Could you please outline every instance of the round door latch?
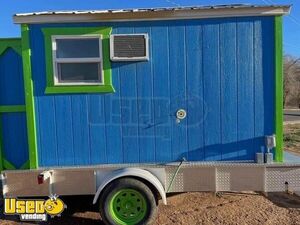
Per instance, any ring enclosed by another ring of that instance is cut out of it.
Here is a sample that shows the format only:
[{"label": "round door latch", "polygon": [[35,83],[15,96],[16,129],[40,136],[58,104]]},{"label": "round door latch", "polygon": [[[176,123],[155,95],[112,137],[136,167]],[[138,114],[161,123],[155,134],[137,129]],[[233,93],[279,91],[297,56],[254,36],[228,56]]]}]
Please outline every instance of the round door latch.
[{"label": "round door latch", "polygon": [[176,113],[176,115],[177,119],[181,120],[185,119],[187,114],[185,110],[183,109],[179,109]]}]

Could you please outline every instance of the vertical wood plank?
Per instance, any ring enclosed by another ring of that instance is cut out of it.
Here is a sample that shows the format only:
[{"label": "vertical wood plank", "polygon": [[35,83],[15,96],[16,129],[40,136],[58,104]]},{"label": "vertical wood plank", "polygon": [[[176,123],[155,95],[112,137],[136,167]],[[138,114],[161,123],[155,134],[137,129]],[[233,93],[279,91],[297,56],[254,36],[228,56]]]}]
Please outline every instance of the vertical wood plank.
[{"label": "vertical wood plank", "polygon": [[[262,57],[261,62],[263,67],[262,72],[263,80],[263,88],[264,112],[265,116],[264,117],[264,131],[265,135],[270,135],[275,133],[275,126],[274,122],[275,118],[275,113],[277,109],[275,109],[275,102],[277,101],[275,93],[276,76],[274,76],[275,72],[274,63],[274,56],[278,53],[276,53],[274,48],[276,37],[275,38],[274,18],[270,17],[261,18],[261,45]],[[283,84],[281,80],[281,85],[279,82],[278,87],[281,91]],[[278,110],[282,113],[283,107],[280,105]],[[277,125],[280,126],[283,124],[282,122]],[[283,99],[282,102],[277,104],[283,104]]]},{"label": "vertical wood plank", "polygon": [[200,161],[204,159],[203,132],[203,125],[205,116],[204,111],[203,86],[202,61],[202,47],[203,43],[202,38],[202,25],[196,24],[191,26],[186,26],[186,32],[187,64],[187,109],[188,115],[187,119],[188,127],[188,159],[193,161],[200,160]]},{"label": "vertical wood plank", "polygon": [[253,23],[247,18],[243,18],[238,21],[237,28],[238,39],[237,45],[238,65],[238,138],[240,143],[239,146],[239,160],[245,160],[254,159],[254,148],[253,144],[254,130],[254,91],[253,56]]},{"label": "vertical wood plank", "polygon": [[46,166],[53,166],[58,165],[57,148],[57,142],[56,125],[57,121],[55,119],[55,106],[54,99],[52,98],[47,98],[43,99],[39,99],[39,112],[43,114],[39,114],[39,124],[41,124],[42,125],[38,131],[39,131],[40,140],[41,142],[39,152],[42,152],[41,165]]},{"label": "vertical wood plank", "polygon": [[[122,125],[121,102],[122,95],[121,90],[121,85],[126,85],[121,83],[120,78],[119,63],[117,62],[112,64],[112,80],[116,91],[113,95],[109,94],[104,96],[105,117],[106,131],[106,146],[107,150],[106,154],[108,163],[123,163],[124,161],[123,157],[122,130]],[[119,33],[119,27],[116,26],[112,33],[116,34]]]},{"label": "vertical wood plank", "polygon": [[[121,91],[122,95],[121,102],[122,128],[122,132],[123,136],[122,138],[123,146],[123,152],[124,162],[131,163],[135,162],[139,162],[139,148],[138,131],[139,125],[137,103],[137,87],[136,66],[135,62],[126,62],[120,63],[119,74],[120,72]],[[119,28],[119,32],[127,34],[129,33],[133,33],[134,31],[132,27],[123,27]]]},{"label": "vertical wood plank", "polygon": [[187,110],[186,99],[186,46],[185,27],[184,23],[181,21],[176,23],[169,27],[169,46],[170,52],[169,56],[170,70],[170,99],[171,103],[170,105],[171,125],[172,147],[172,160],[175,161],[181,160],[184,156],[186,159],[188,150],[187,145],[187,120],[185,119],[178,123],[176,121],[176,114],[177,110],[182,109]]},{"label": "vertical wood plank", "polygon": [[207,114],[204,121],[204,126],[207,129],[204,129],[205,155],[205,160],[221,160],[220,144],[221,140],[220,110],[220,75],[219,64],[220,60],[219,55],[219,25],[211,20],[210,22],[203,27],[203,67],[204,89],[205,110]]},{"label": "vertical wood plank", "polygon": [[[153,72],[151,63],[148,61],[143,62],[138,62],[136,65],[137,87],[138,103],[138,114],[139,122],[138,120],[139,128],[139,135],[140,157],[139,162],[155,162],[155,139],[154,126],[152,126],[154,119],[154,115],[153,98],[152,100],[153,92]],[[135,33],[146,33],[150,36],[149,43],[149,54],[150,62],[152,59],[152,42],[151,27],[146,27],[136,27],[134,30]]]},{"label": "vertical wood plank", "polygon": [[83,95],[73,95],[75,96],[71,96],[72,112],[73,113],[72,118],[73,127],[74,141],[74,156],[75,164],[78,165],[88,165],[90,162],[90,153],[91,155],[90,148],[89,132],[88,121],[88,111],[87,96]]},{"label": "vertical wood plank", "polygon": [[253,48],[254,52],[254,108],[255,106],[254,117],[255,132],[254,147],[256,152],[262,152],[265,150],[264,143],[264,137],[265,123],[266,117],[268,117],[271,115],[265,115],[264,95],[264,80],[263,61],[262,38],[262,24],[260,19],[255,21],[253,25],[254,27],[254,44]]},{"label": "vertical wood plank", "polygon": [[220,61],[221,83],[221,106],[222,140],[222,160],[228,160],[226,161],[234,160],[238,159],[238,147],[236,143],[238,134],[237,133],[237,104],[238,106],[237,97],[237,67],[236,40],[236,19],[228,19],[220,25]]},{"label": "vertical wood plank", "polygon": [[73,131],[72,116],[72,112],[71,97],[69,96],[57,96],[53,99],[55,100],[55,110],[56,126],[57,140],[58,162],[60,166],[69,166],[74,165],[74,148],[73,141],[74,143],[73,136],[74,136]]},{"label": "vertical wood plank", "polygon": [[169,46],[168,28],[160,26],[152,26],[152,45],[153,55],[152,61],[153,71],[154,93],[154,116],[155,118],[153,126],[154,126],[156,135],[155,139],[156,151],[156,162],[166,162],[171,160],[172,156],[171,148],[170,111],[170,100],[169,65],[169,51],[168,44]]},{"label": "vertical wood plank", "polygon": [[107,159],[106,136],[106,130],[105,115],[104,100],[104,96],[98,95],[92,95],[88,97],[89,113],[89,122],[91,150],[91,164],[96,164],[107,163]]},{"label": "vertical wood plank", "polygon": [[124,161],[123,157],[122,130],[122,125],[121,102],[121,86],[119,69],[114,67],[113,72],[113,81],[116,88],[116,91],[114,95],[105,95],[104,98],[105,115],[106,131],[106,146],[107,150],[106,154],[108,163],[123,163]]}]

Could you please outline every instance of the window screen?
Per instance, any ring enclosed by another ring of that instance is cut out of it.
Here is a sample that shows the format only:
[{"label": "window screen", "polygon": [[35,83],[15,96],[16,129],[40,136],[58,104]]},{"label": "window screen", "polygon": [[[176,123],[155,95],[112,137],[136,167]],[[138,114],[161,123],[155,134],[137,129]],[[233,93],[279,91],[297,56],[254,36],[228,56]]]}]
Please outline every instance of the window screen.
[{"label": "window screen", "polygon": [[148,60],[148,35],[144,34],[136,34],[128,35],[130,34],[126,35],[112,35],[111,38],[111,59],[115,61],[131,61]]}]

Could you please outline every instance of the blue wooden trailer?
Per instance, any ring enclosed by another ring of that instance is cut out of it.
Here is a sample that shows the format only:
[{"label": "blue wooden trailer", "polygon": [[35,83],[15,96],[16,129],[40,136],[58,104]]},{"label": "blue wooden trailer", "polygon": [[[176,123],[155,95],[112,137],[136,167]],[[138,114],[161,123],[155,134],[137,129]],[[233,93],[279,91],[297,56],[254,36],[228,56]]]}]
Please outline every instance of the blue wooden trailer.
[{"label": "blue wooden trailer", "polygon": [[94,203],[100,202],[100,211],[106,224],[143,224],[153,220],[158,197],[166,204],[166,193],[188,191],[234,191],[251,190],[267,192],[285,190],[287,183],[290,189],[300,190],[299,164],[283,162],[282,117],[282,15],[289,13],[290,6],[223,5],[223,6],[119,10],[49,12],[18,14],[14,16],[14,22],[21,25],[21,39],[0,39],[0,91],[1,165],[4,197],[45,196],[49,194],[68,195],[94,195]]}]

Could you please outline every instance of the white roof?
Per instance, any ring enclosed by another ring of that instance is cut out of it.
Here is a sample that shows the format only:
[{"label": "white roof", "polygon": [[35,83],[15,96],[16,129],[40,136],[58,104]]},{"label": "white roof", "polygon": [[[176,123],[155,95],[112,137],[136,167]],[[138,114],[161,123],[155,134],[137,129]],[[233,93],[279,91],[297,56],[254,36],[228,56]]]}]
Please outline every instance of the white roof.
[{"label": "white roof", "polygon": [[230,17],[255,16],[265,16],[284,15],[290,13],[291,5],[254,5],[236,4],[234,5],[199,6],[185,7],[155,8],[126,9],[98,10],[92,10],[84,11],[86,10],[62,11],[50,11],[27,13],[23,13],[14,15],[14,22],[22,24],[23,23],[31,24],[36,23],[54,23],[77,22],[91,22],[114,21],[136,21],[159,20],[186,19],[207,18]]}]

